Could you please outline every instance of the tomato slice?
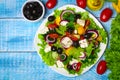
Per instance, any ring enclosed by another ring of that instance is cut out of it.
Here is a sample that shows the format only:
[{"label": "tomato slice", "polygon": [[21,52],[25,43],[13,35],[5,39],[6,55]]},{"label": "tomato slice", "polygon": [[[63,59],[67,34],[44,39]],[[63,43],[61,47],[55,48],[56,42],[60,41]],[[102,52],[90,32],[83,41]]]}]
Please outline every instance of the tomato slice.
[{"label": "tomato slice", "polygon": [[78,62],[77,65],[76,71],[78,72],[80,70],[81,64],[82,63]]},{"label": "tomato slice", "polygon": [[59,35],[55,33],[51,33],[50,35],[49,33],[50,38],[58,38],[59,36]]},{"label": "tomato slice", "polygon": [[48,24],[48,26],[46,26],[50,29],[53,29],[59,26],[56,25],[58,24],[53,23],[52,24]]},{"label": "tomato slice", "polygon": [[72,35],[69,34],[65,36],[69,37],[71,40],[75,41],[80,40],[78,38]]},{"label": "tomato slice", "polygon": [[70,36],[70,37],[73,41],[77,41],[78,39],[78,38],[74,36]]},{"label": "tomato slice", "polygon": [[81,40],[85,39],[83,35],[81,35],[80,37],[80,41]]}]

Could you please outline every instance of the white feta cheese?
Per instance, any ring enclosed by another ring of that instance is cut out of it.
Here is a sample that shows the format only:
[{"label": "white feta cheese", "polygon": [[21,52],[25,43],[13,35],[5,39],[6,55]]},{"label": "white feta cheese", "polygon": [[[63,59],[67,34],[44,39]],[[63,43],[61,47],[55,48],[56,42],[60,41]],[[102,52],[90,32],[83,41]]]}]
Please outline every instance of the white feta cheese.
[{"label": "white feta cheese", "polygon": [[56,62],[58,67],[61,68],[65,67],[64,66],[64,64],[59,60]]},{"label": "white feta cheese", "polygon": [[71,59],[73,60],[68,63],[71,65],[75,63],[78,63],[78,60],[74,59]]},{"label": "white feta cheese", "polygon": [[71,46],[73,42],[72,41],[69,37],[64,37],[61,41],[61,45],[66,48],[70,47]]},{"label": "white feta cheese", "polygon": [[81,48],[85,48],[88,47],[88,43],[86,39],[82,39],[84,40],[80,40],[79,43]]},{"label": "white feta cheese", "polygon": [[77,30],[74,30],[74,33],[77,34]]},{"label": "white feta cheese", "polygon": [[80,26],[85,26],[85,20],[77,19],[77,24],[82,25]]},{"label": "white feta cheese", "polygon": [[48,27],[45,26],[42,30],[38,31],[41,33],[39,34],[44,34],[48,32],[49,31]]},{"label": "white feta cheese", "polygon": [[50,51],[51,51],[51,46],[47,45],[46,46],[44,50],[46,53]]}]

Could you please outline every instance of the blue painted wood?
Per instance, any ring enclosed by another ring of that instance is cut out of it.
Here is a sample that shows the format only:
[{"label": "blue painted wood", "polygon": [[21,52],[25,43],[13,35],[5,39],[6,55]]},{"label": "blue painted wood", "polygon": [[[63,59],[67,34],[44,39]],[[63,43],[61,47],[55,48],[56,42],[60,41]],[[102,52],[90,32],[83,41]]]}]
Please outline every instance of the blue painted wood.
[{"label": "blue painted wood", "polygon": [[[35,49],[33,43],[34,37],[38,28],[44,19],[38,22],[32,23],[33,22],[29,22],[23,19],[10,19],[6,20],[2,19],[4,20],[0,20],[0,44],[1,45],[0,50],[3,51],[35,51]],[[111,18],[108,22],[104,23],[103,21],[102,24],[109,33],[110,30]],[[98,17],[97,19],[100,21]]]},{"label": "blue painted wood", "polygon": [[107,76],[108,77],[109,72],[108,70],[105,74],[101,75],[96,74],[96,65],[86,73],[82,75],[76,77],[70,78],[59,74],[52,70],[46,65],[44,64],[36,52],[32,53],[0,53],[0,80],[107,80]]},{"label": "blue painted wood", "polygon": [[[71,4],[76,5],[76,1],[74,0],[58,0],[57,6],[54,7],[56,8],[50,9],[46,9],[46,13],[44,17],[41,21],[33,23],[31,22],[29,22],[23,19],[23,17],[21,13],[21,9],[23,4],[26,0],[0,0],[0,80],[57,80],[55,79],[60,80],[108,80],[108,74],[110,73],[109,69],[105,74],[101,75],[98,75],[96,72],[96,68],[97,64],[89,71],[82,75],[77,77],[71,78],[63,76],[50,69],[47,65],[45,65],[35,51],[34,53],[35,49],[33,45],[33,42],[34,36],[39,26],[42,22],[51,12],[60,7],[67,4]],[[116,16],[116,12],[115,11],[112,7],[111,3],[106,2],[101,10],[97,11],[91,11],[87,6],[86,10],[93,14],[102,24],[108,32],[109,34],[110,30],[110,26],[112,19]],[[113,11],[113,15],[111,19],[107,22],[105,23],[100,21],[99,19],[101,11],[107,7],[108,7],[112,9]],[[45,4],[47,0],[42,0],[45,6]],[[30,53],[24,53],[20,51],[28,52]],[[7,53],[3,53],[4,50]],[[14,53],[10,52],[13,51]],[[104,59],[103,56],[102,59]]]},{"label": "blue painted wood", "polygon": [[[11,17],[9,18],[14,17],[23,17],[21,11],[23,3],[27,0],[1,0],[0,3],[0,17]],[[58,0],[57,6],[56,4],[55,8],[51,9],[46,9],[46,13],[45,17],[56,9],[62,6],[67,4],[71,4],[76,5],[76,1],[74,0],[60,0],[59,2]],[[111,5],[111,3],[106,2],[104,5],[104,6],[101,10],[97,11],[92,11],[87,8],[85,9],[87,10],[93,14],[97,17],[99,17],[101,12],[104,8],[108,7],[112,9],[113,9],[113,13],[114,13],[113,17],[115,17],[116,14],[114,10]],[[42,0],[43,4],[46,5],[44,4],[48,1],[46,0]],[[13,2],[13,4],[10,3]]]},{"label": "blue painted wood", "polygon": [[41,23],[42,22],[34,22],[36,23],[29,22],[23,19],[10,19],[4,20],[5,19],[1,20],[0,21],[0,46],[1,44],[0,50],[3,51],[7,50],[10,51],[33,51],[34,49],[33,44],[33,40],[36,32],[38,28]]}]

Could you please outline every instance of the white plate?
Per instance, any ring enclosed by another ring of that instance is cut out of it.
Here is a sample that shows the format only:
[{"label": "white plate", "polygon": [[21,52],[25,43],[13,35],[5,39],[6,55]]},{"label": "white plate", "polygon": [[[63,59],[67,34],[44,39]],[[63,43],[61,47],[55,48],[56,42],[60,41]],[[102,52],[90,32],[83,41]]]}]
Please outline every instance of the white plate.
[{"label": "white plate", "polygon": [[[44,33],[43,32],[44,27],[45,29],[45,24],[47,21],[48,16],[42,23],[38,29],[38,31],[36,33],[34,41],[35,46],[40,57],[42,56],[39,54],[40,47],[36,44],[40,43],[40,40],[38,38],[38,34]],[[87,71],[95,65],[103,54],[107,46],[108,40],[108,39],[107,37],[106,44],[101,43],[100,46],[100,52],[98,53],[98,57],[95,63],[95,64],[92,65],[88,67],[84,68],[84,69],[81,74],[85,73]],[[77,74],[73,75],[74,74],[69,74],[68,71],[67,71],[63,68],[59,68],[55,66],[50,66],[50,68],[51,68],[55,71],[65,76],[72,77],[79,76]],[[76,12],[83,12],[87,11],[83,9],[74,5],[66,5],[57,9],[62,10],[63,10],[67,8],[68,7],[75,8],[76,10]],[[89,13],[89,15],[100,28],[104,28],[100,23],[93,15]],[[53,11],[49,16],[55,13]]]}]

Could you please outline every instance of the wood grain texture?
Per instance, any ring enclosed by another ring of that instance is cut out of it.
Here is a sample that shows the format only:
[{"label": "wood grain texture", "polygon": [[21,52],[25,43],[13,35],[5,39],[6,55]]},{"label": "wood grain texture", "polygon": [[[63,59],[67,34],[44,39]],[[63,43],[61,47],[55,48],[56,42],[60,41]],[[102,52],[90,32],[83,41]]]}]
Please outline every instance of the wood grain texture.
[{"label": "wood grain texture", "polygon": [[[94,67],[84,74],[80,76],[72,78],[66,77],[59,74],[50,69],[47,65],[44,64],[36,52],[36,51],[33,44],[34,37],[37,30],[40,25],[45,18],[52,12],[56,9],[62,6],[67,4],[71,4],[76,5],[76,0],[58,0],[57,6],[54,7],[56,8],[50,9],[46,9],[46,13],[44,17],[41,21],[32,23],[25,20],[24,20],[22,15],[21,10],[23,3],[27,0],[0,0],[0,80],[108,80],[108,75],[110,72],[108,69],[105,74],[101,75],[99,75],[96,73],[96,69],[97,63]],[[112,7],[111,3],[106,2],[101,10],[97,11],[91,11],[87,6],[86,10],[93,14],[102,24],[108,32],[109,34],[110,30],[111,24],[112,19],[116,16],[116,13]],[[106,7],[111,8],[113,11],[113,15],[111,19],[107,22],[105,23],[100,21],[99,19],[101,11]],[[42,0],[44,6],[47,0]],[[103,57],[100,59],[104,59]]]},{"label": "wood grain texture", "polygon": [[[21,9],[22,11],[22,6],[26,0],[0,0],[0,18],[7,18],[20,17],[24,17],[22,16],[22,12]],[[47,9],[46,7],[46,12],[45,17],[56,9],[62,6],[67,4],[71,4],[76,5],[76,0],[58,0],[58,2],[56,6],[52,9]],[[101,10],[97,11],[91,11],[90,8],[89,10],[87,6],[86,9],[87,10],[95,16],[95,17],[99,17],[102,10],[107,7],[112,9],[114,14],[113,15],[114,18],[116,14],[112,7],[111,3],[106,2]],[[42,0],[43,4],[46,5],[44,4],[48,1],[46,0]]]},{"label": "wood grain texture", "polygon": [[[41,23],[44,19],[38,22],[32,23],[27,21],[23,19],[1,19],[0,22],[0,27],[1,25],[0,30],[0,51],[35,51],[34,45],[33,43],[34,37],[38,28],[39,27]],[[110,27],[111,21],[110,19],[107,23],[102,22],[102,24],[108,32],[110,31]],[[97,18],[98,20],[100,19],[98,18]]]},{"label": "wood grain texture", "polygon": [[37,54],[38,53],[35,52],[31,53],[0,53],[0,80],[57,80],[55,79],[60,80],[107,80],[107,79],[109,72],[108,70],[105,74],[101,75],[96,74],[96,64],[94,67],[84,74],[76,77],[71,77],[73,78],[66,77],[57,73],[49,68],[48,66],[44,64]]}]

